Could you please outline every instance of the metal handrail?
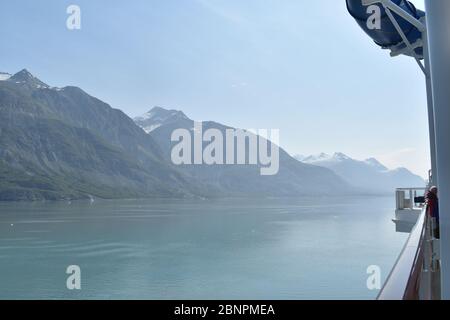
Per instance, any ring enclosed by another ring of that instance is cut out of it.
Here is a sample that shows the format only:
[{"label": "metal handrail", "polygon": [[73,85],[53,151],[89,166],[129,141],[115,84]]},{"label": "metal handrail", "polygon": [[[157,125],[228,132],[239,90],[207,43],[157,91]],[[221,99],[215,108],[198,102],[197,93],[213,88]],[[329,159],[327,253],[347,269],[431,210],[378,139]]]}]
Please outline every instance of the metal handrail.
[{"label": "metal handrail", "polygon": [[425,240],[426,208],[425,206],[403,249],[376,300],[394,300],[415,299],[419,298],[418,286],[423,264],[423,245]]}]

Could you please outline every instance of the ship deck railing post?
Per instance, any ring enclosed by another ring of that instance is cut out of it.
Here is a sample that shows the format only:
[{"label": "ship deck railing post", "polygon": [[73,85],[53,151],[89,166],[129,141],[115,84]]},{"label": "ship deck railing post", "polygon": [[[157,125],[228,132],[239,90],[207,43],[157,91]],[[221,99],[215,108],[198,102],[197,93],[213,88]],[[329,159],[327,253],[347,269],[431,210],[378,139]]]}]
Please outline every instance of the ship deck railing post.
[{"label": "ship deck railing post", "polygon": [[[436,184],[437,171],[436,156],[435,126],[434,112],[433,95],[432,88],[431,71],[429,51],[428,36],[428,32],[426,28],[422,33],[423,51],[424,59],[426,83],[427,105],[428,116],[429,134],[430,147],[431,169],[431,173],[429,176],[429,185],[431,186]],[[423,23],[426,24],[426,19],[425,17],[421,19]]]},{"label": "ship deck railing post", "polygon": [[432,94],[433,102],[436,150],[436,160],[437,176],[433,174],[439,190],[440,224],[440,238],[441,285],[442,299],[450,300],[450,88],[450,1],[446,0],[425,0],[427,18],[428,42],[431,77]]}]

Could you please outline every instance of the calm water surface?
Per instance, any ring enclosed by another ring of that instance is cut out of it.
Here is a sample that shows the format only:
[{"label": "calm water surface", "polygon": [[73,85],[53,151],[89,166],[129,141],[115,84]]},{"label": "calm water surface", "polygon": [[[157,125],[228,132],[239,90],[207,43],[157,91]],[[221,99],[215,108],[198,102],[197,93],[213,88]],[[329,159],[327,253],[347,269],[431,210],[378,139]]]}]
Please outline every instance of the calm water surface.
[{"label": "calm water surface", "polygon": [[[368,266],[377,265],[381,267],[384,282],[406,239],[406,235],[396,234],[392,223],[395,201],[390,197],[378,198],[336,198],[208,200],[144,200],[43,203],[0,203],[0,299],[36,299],[53,298],[76,299],[316,299],[373,299],[379,292],[367,290],[366,283]],[[70,292],[66,287],[66,268],[70,265],[80,265],[82,290]]]}]

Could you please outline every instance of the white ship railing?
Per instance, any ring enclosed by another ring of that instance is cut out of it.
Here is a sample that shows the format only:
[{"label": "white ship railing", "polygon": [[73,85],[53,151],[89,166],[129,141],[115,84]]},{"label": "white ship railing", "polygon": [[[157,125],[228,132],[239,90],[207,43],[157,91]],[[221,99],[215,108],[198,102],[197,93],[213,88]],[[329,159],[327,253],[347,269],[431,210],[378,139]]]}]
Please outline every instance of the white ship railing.
[{"label": "white ship railing", "polygon": [[439,275],[440,271],[439,264],[439,241],[433,237],[432,227],[432,223],[427,214],[427,206],[424,206],[417,222],[413,228],[403,249],[377,298],[379,300],[432,300],[440,298],[440,294]]},{"label": "white ship railing", "polygon": [[404,300],[408,294],[408,289],[415,287],[416,283],[417,268],[421,265],[423,252],[421,249],[421,245],[425,228],[426,210],[424,209],[421,214],[398,258],[381,291],[377,299],[380,300]]}]

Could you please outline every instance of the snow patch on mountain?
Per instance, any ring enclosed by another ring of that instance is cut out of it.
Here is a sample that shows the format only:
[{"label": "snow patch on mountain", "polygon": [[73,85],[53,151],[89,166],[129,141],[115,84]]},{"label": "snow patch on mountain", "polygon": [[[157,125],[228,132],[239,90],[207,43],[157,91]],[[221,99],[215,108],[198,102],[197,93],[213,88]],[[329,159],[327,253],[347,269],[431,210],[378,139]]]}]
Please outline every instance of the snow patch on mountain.
[{"label": "snow patch on mountain", "polygon": [[425,186],[425,181],[420,177],[414,174],[405,168],[399,168],[390,170],[373,157],[362,161],[354,159],[342,153],[338,152],[331,155],[323,153],[306,157],[296,157],[296,159],[304,163],[324,167],[332,170],[344,179],[349,183],[361,189],[371,192],[393,192],[396,188],[405,187],[421,187]]},{"label": "snow patch on mountain", "polygon": [[33,76],[28,70],[24,69],[6,79],[6,81],[17,84],[19,84],[27,86],[30,88],[35,89],[50,89],[51,87],[34,76]]},{"label": "snow patch on mountain", "polygon": [[332,156],[325,153],[319,153],[321,154],[306,156],[304,156],[302,160],[299,160],[306,163],[311,163],[321,161],[327,161],[333,158],[332,157]]},{"label": "snow patch on mountain", "polygon": [[302,162],[310,164],[314,164],[318,162],[338,162],[342,161],[351,160],[351,158],[344,154],[339,152],[337,152],[332,155],[330,155],[326,153],[321,153],[316,155],[304,156],[299,156],[301,155],[294,156],[296,159]]},{"label": "snow patch on mountain", "polygon": [[173,122],[181,120],[190,120],[182,111],[174,110],[167,110],[160,107],[154,107],[149,111],[141,116],[134,118],[135,123],[139,125],[146,133],[150,133],[163,125]]},{"label": "snow patch on mountain", "polygon": [[10,79],[12,75],[8,73],[2,72],[0,72],[0,81],[5,81],[9,79],[9,77]]},{"label": "snow patch on mountain", "polygon": [[377,159],[373,158],[368,158],[370,159],[366,159],[364,162],[376,169],[382,171],[389,171],[389,169],[379,162]]},{"label": "snow patch on mountain", "polygon": [[161,127],[162,124],[154,124],[152,125],[147,126],[141,128],[148,134],[154,130],[160,127]]}]

